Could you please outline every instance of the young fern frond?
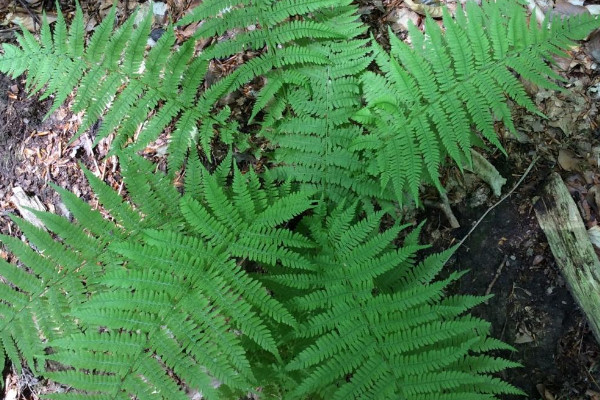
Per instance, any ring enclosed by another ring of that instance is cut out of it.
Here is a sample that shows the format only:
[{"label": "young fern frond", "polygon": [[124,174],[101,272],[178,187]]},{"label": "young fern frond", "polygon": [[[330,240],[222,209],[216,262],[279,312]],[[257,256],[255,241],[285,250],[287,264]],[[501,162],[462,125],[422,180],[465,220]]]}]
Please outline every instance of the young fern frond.
[{"label": "young fern frond", "polygon": [[385,79],[370,72],[364,74],[362,79],[367,105],[354,119],[367,125],[370,134],[357,138],[352,147],[355,151],[366,151],[369,167],[380,174],[383,187],[391,186],[398,199],[408,190],[417,201],[420,182],[427,181],[433,183],[439,190],[443,190],[439,177],[439,168],[446,154],[460,167],[470,164],[470,150],[476,143],[473,137],[475,131],[494,146],[504,151],[494,128],[494,117],[500,119],[509,131],[515,132],[510,110],[505,102],[508,98],[531,112],[541,115],[526,93],[521,83],[515,74],[544,88],[562,90],[554,81],[562,79],[547,64],[553,56],[600,25],[598,19],[586,14],[562,22],[556,17],[551,24],[547,20],[540,28],[532,18],[527,25],[525,9],[516,2],[499,1],[485,2],[482,7],[467,1],[465,11],[458,7],[454,20],[445,10],[443,20],[446,29],[444,34],[431,18],[426,21],[426,34],[411,26],[410,32],[412,47],[401,41],[390,30],[391,52],[387,53],[377,46],[373,46],[377,63],[385,75]]}]

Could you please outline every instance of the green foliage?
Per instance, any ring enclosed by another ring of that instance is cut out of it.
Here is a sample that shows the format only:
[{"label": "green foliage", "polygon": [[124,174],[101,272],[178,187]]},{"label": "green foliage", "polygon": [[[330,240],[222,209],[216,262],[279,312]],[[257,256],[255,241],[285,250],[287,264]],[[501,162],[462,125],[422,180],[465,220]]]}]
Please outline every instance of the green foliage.
[{"label": "green foliage", "polygon": [[[517,76],[547,88],[560,89],[547,61],[600,24],[591,16],[527,25],[525,9],[509,0],[470,2],[454,18],[444,14],[445,33],[429,18],[425,35],[412,26],[410,48],[391,33],[389,53],[367,38],[351,0],[205,0],[178,25],[202,21],[193,39],[178,44],[172,25],[152,49],[145,48],[152,21],[148,14],[137,25],[133,16],[116,29],[114,7],[86,44],[83,14],[78,6],[69,30],[61,13],[52,31],[45,21],[38,40],[24,29],[17,46],[4,44],[0,71],[16,76],[28,71],[27,89],[54,97],[53,111],[75,90],[73,110],[86,112],[79,134],[102,120],[95,142],[116,132],[112,151],[118,155],[127,192],[127,201],[89,171],[84,172],[104,211],[96,210],[66,190],[56,187],[74,220],[35,211],[48,232],[14,217],[30,244],[4,235],[0,239],[19,263],[0,262],[0,358],[73,388],[70,392],[46,396],[55,399],[186,399],[196,390],[208,399],[235,398],[260,389],[265,397],[327,399],[481,400],[521,392],[492,374],[518,364],[487,354],[493,350],[507,350],[511,347],[489,337],[489,324],[465,313],[487,298],[446,294],[447,287],[462,276],[458,271],[436,278],[453,250],[420,258],[419,227],[408,233],[394,212],[407,195],[418,202],[420,184],[430,182],[443,191],[438,170],[448,155],[460,168],[470,163],[470,147],[486,142],[503,149],[494,129],[494,116],[514,131],[507,99],[537,113]],[[212,166],[211,146],[216,136],[229,147],[241,146],[240,124],[218,100],[257,78],[264,82],[250,115],[242,122],[258,140],[268,140],[270,168],[260,173],[237,165],[231,152],[212,172],[199,159],[198,144]],[[170,127],[169,172],[164,173],[136,153]],[[209,86],[204,78],[213,60],[244,53],[248,61]],[[230,36],[197,53],[195,41],[226,33]],[[185,166],[184,188],[173,185],[174,175]]]},{"label": "green foliage", "polygon": [[[87,171],[87,176],[100,201],[115,220],[109,220],[67,191],[57,188],[75,218],[73,223],[49,213],[36,213],[58,239],[54,240],[45,232],[19,220],[18,224],[27,234],[32,246],[46,249],[42,255],[17,239],[2,236],[3,243],[21,260],[31,273],[14,265],[2,262],[2,274],[12,285],[0,285],[5,295],[1,326],[3,347],[11,360],[19,363],[20,351],[31,366],[40,365],[38,373],[74,388],[107,398],[121,398],[133,395],[143,398],[156,391],[163,399],[186,398],[183,389],[169,374],[202,392],[206,398],[218,398],[212,381],[216,379],[228,388],[248,391],[258,384],[247,351],[271,353],[271,361],[280,359],[275,328],[278,324],[297,325],[294,316],[242,269],[243,260],[264,260],[263,265],[280,263],[302,269],[313,269],[312,265],[292,250],[315,245],[304,237],[279,226],[311,208],[310,192],[289,192],[289,186],[262,185],[255,173],[242,174],[236,169],[231,187],[222,185],[230,166],[226,161],[213,176],[198,165],[189,180],[201,178],[200,195],[178,194],[165,175],[148,173],[149,163],[136,156],[130,158],[124,171],[127,188],[136,205],[123,203],[113,191]],[[58,371],[44,371],[45,360],[52,360],[66,367]],[[43,321],[43,330],[35,327],[35,321]],[[163,196],[170,196],[170,202],[164,202]],[[62,311],[61,318],[51,318]]]},{"label": "green foliage", "polygon": [[[304,186],[315,187],[335,202],[357,197],[367,203],[374,198],[381,204],[393,200],[393,194],[382,190],[375,177],[365,170],[364,160],[360,154],[351,150],[352,143],[362,137],[363,130],[349,119],[360,108],[362,100],[359,76],[372,61],[366,39],[345,42],[316,43],[311,46],[327,57],[331,65],[321,69],[309,67],[296,69],[296,86],[286,85],[285,92],[269,109],[260,133],[277,146],[272,156],[280,166],[273,171],[280,179],[292,179]],[[282,79],[290,79],[289,74],[271,78],[263,91],[269,90],[269,85],[284,86]]]},{"label": "green foliage", "polygon": [[466,11],[459,7],[453,19],[445,10],[443,19],[445,32],[431,19],[425,20],[426,35],[411,25],[410,30],[411,48],[390,32],[391,49],[389,53],[374,44],[375,59],[384,76],[368,71],[362,77],[364,94],[367,105],[354,116],[355,120],[366,124],[369,134],[356,138],[349,149],[368,152],[365,158],[369,170],[381,177],[381,187],[391,186],[398,199],[408,190],[416,201],[419,196],[419,186],[424,180],[433,183],[439,190],[443,190],[439,177],[439,169],[447,155],[461,168],[471,164],[470,148],[482,141],[474,133],[478,133],[492,145],[505,152],[494,128],[494,117],[499,118],[510,132],[515,132],[510,110],[506,103],[508,98],[529,111],[543,116],[529,98],[517,76],[534,83],[542,88],[562,90],[554,81],[563,79],[546,64],[555,55],[565,55],[559,48],[568,48],[598,26],[598,20],[589,14],[564,20],[547,21],[540,28],[533,17],[527,24],[523,7],[516,2],[483,2],[482,8],[473,2],[466,2]]},{"label": "green foliage", "polygon": [[484,297],[460,296],[444,298],[444,288],[463,274],[455,273],[442,281],[432,282],[453,250],[431,256],[415,266],[416,252],[424,247],[417,244],[418,230],[412,233],[400,248],[392,243],[406,226],[394,226],[386,230],[380,230],[382,212],[360,219],[356,218],[356,205],[348,207],[340,206],[328,216],[318,214],[305,219],[307,230],[320,247],[311,255],[318,270],[270,277],[277,282],[303,292],[289,301],[290,308],[305,317],[296,334],[299,340],[309,339],[285,368],[292,371],[302,371],[302,381],[291,393],[290,398],[306,398],[317,393],[324,399],[393,399],[468,398],[476,386],[481,398],[499,393],[520,393],[520,391],[501,381],[485,375],[518,364],[478,354],[489,330],[487,322],[460,314],[483,301]]},{"label": "green foliage", "polygon": [[[363,218],[357,216],[357,205],[341,206],[330,212],[322,201],[313,212],[315,191],[293,191],[290,184],[277,184],[267,173],[262,180],[252,171],[242,174],[229,157],[210,175],[193,155],[188,165],[183,194],[175,190],[166,174],[149,172],[153,164],[137,156],[128,156],[123,173],[132,203],[127,203],[89,171],[85,172],[110,220],[65,189],[56,188],[75,219],[70,221],[50,213],[35,213],[55,236],[15,218],[34,248],[44,248],[41,254],[16,238],[2,237],[2,241],[24,266],[1,263],[1,273],[9,283],[0,285],[3,295],[0,330],[4,352],[15,364],[23,359],[41,375],[77,389],[77,394],[55,394],[48,398],[144,398],[186,399],[185,388],[200,390],[205,398],[230,398],[226,393],[244,394],[261,385],[278,388],[287,399],[319,395],[325,398],[383,398],[402,394],[408,399],[422,399],[433,393],[519,393],[509,385],[484,374],[517,364],[476,354],[486,350],[488,323],[461,314],[485,298],[462,296],[444,298],[443,289],[461,274],[434,283],[433,279],[452,252],[432,256],[415,266],[419,229],[408,235],[402,248],[393,244],[406,225],[380,230],[382,211]],[[446,387],[449,376],[457,383]],[[286,380],[274,378],[284,371]],[[49,360],[55,363],[53,368],[45,368]],[[346,375],[355,377],[344,385]]]},{"label": "green foliage", "polygon": [[[494,118],[500,119],[509,131],[515,131],[507,98],[535,113],[539,113],[514,74],[545,88],[560,89],[553,81],[561,78],[545,63],[599,24],[593,16],[583,15],[542,24],[527,23],[526,11],[517,1],[484,2],[481,7],[470,2],[452,18],[446,11],[444,18],[445,33],[430,18],[426,22],[426,34],[411,26],[412,48],[390,34],[391,46],[390,54],[371,41],[363,41],[365,26],[358,22],[351,2],[326,0],[238,1],[206,0],[177,24],[181,25],[202,21],[192,39],[178,44],[171,26],[153,49],[146,51],[146,41],[151,25],[151,15],[146,15],[136,26],[134,14],[119,28],[114,29],[115,10],[99,25],[85,47],[83,16],[79,8],[68,32],[60,12],[53,34],[45,22],[38,40],[26,30],[18,39],[21,48],[6,44],[0,60],[0,70],[16,76],[28,70],[28,88],[54,98],[53,111],[77,88],[72,109],[87,112],[78,134],[102,120],[95,142],[116,131],[113,152],[129,146],[138,151],[156,138],[171,124],[170,168],[177,171],[184,163],[188,148],[200,143],[209,159],[212,139],[217,135],[225,144],[246,147],[228,108],[219,107],[218,100],[259,76],[267,83],[256,96],[255,108],[246,122],[260,121],[260,135],[269,139],[276,150],[272,156],[282,166],[276,174],[319,189],[336,202],[349,196],[359,198],[366,204],[374,201],[383,205],[394,199],[402,203],[407,192],[418,203],[420,185],[424,180],[443,190],[438,171],[448,155],[460,168],[470,164],[470,148],[485,141],[503,150],[494,128]],[[201,91],[211,60],[225,58],[243,51],[249,59],[228,75]],[[194,41],[227,33],[230,39],[217,41],[197,55]],[[369,70],[372,57],[383,75]]]}]

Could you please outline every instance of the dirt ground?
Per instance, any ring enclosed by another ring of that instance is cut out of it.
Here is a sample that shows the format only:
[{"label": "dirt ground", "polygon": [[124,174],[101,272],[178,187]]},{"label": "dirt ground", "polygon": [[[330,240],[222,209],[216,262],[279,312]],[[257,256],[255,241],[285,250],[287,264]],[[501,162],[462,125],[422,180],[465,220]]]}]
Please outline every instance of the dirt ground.
[{"label": "dirt ground", "polygon": [[[508,181],[503,191],[511,189],[529,165],[535,152],[539,158],[531,172],[510,197],[493,209],[468,238],[447,266],[449,270],[469,268],[470,272],[454,288],[457,292],[482,295],[489,292],[496,296],[473,311],[492,323],[492,334],[517,348],[508,357],[523,364],[522,368],[504,372],[503,378],[526,391],[531,399],[554,400],[600,400],[600,346],[596,343],[584,318],[569,293],[533,211],[532,201],[551,172],[560,172],[581,208],[588,227],[596,225],[598,208],[588,194],[600,183],[600,172],[597,155],[600,144],[600,121],[597,108],[600,87],[599,68],[585,47],[572,51],[572,59],[557,62],[567,80],[565,94],[540,91],[533,87],[527,88],[548,119],[534,118],[515,108],[516,125],[523,135],[519,140],[508,135],[502,139],[509,158],[498,152],[487,157]],[[59,198],[47,184],[51,182],[68,189],[87,200],[93,198],[77,163],[80,162],[117,189],[121,184],[118,166],[114,160],[106,158],[108,143],[92,148],[90,135],[86,134],[72,144],[68,144],[81,119],[63,107],[43,122],[42,120],[51,103],[27,97],[23,77],[13,80],[0,74],[0,233],[21,236],[8,216],[19,213],[11,199],[14,189],[19,186],[29,195],[37,197],[47,210],[61,214],[65,212]],[[460,175],[449,168],[445,177],[450,205],[461,227],[451,229],[446,215],[433,206],[416,213],[415,220],[428,219],[422,241],[433,243],[433,250],[444,249],[463,238],[470,228],[496,200],[487,186],[471,174]],[[401,1],[363,0],[362,4],[363,19],[384,37],[388,24],[401,35],[403,21],[408,19],[420,21],[419,15],[407,12]],[[47,382],[39,382],[31,376],[18,376],[7,366],[3,376],[8,384],[6,390],[18,388],[19,399],[35,399],[40,393],[54,390]],[[102,2],[81,1],[87,16],[99,15]],[[9,24],[0,28],[0,43],[13,41],[15,26]],[[29,12],[39,12],[42,6],[51,13],[54,2],[43,1]],[[190,2],[175,2],[176,13],[181,13]],[[9,11],[0,0],[0,22]],[[61,0],[63,6],[72,9],[73,2]],[[428,191],[427,195],[435,203],[437,195]],[[0,257],[9,257],[0,247]],[[126,15],[125,2],[119,2]],[[8,1],[6,7],[19,3]],[[135,2],[127,2],[128,10]]]}]

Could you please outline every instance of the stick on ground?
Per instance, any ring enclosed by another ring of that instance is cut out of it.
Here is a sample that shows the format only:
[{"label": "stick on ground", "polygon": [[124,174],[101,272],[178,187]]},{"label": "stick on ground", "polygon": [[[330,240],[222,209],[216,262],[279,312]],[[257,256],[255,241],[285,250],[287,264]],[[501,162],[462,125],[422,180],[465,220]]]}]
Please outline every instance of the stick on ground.
[{"label": "stick on ground", "polygon": [[557,173],[553,173],[550,177],[534,207],[538,221],[546,236],[557,264],[573,296],[587,318],[596,340],[600,343],[600,263],[589,239],[586,228],[575,204],[561,178]]}]

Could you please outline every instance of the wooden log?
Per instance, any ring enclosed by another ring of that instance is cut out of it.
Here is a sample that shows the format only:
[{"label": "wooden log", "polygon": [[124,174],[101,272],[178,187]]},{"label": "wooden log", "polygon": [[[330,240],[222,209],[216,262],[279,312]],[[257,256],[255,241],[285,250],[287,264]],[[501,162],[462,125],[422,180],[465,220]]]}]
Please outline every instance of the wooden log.
[{"label": "wooden log", "polygon": [[596,340],[600,343],[600,263],[589,238],[583,221],[575,204],[561,178],[557,173],[553,173],[546,184],[540,197],[535,203],[534,207],[538,221],[547,238],[558,266],[574,298],[580,306],[588,321]]}]

